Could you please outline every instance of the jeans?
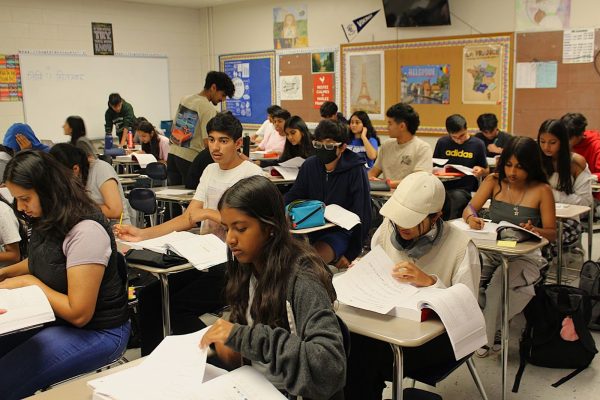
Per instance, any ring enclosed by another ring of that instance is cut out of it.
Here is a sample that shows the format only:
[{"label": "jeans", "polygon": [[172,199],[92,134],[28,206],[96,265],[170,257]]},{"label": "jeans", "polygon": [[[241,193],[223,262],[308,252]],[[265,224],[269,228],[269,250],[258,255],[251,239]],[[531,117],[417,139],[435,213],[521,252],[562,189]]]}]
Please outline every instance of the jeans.
[{"label": "jeans", "polygon": [[50,385],[81,374],[93,371],[117,360],[124,352],[128,341],[130,330],[130,322],[128,321],[119,327],[100,330],[89,330],[67,325],[50,326],[0,337],[0,396],[3,400],[20,399],[31,395],[38,390],[45,388]]}]

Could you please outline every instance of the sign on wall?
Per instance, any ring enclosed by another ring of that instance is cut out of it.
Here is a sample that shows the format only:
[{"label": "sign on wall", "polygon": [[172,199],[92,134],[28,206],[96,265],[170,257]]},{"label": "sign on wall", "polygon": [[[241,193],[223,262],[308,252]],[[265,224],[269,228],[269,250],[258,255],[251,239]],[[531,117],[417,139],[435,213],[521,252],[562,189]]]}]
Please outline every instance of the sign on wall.
[{"label": "sign on wall", "polygon": [[19,55],[0,55],[0,101],[22,101],[22,90],[19,60]]},{"label": "sign on wall", "polygon": [[114,55],[114,48],[113,39],[112,24],[108,23],[100,23],[92,22],[92,33],[93,41],[94,55]]}]

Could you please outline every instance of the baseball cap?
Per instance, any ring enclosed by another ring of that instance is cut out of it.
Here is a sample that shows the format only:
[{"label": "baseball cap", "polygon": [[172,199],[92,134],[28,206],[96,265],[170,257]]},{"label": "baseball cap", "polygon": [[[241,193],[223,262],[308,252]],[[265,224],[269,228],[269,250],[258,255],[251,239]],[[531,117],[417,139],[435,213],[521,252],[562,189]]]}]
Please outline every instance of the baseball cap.
[{"label": "baseball cap", "polygon": [[430,214],[441,211],[445,200],[445,190],[441,181],[431,173],[420,171],[411,174],[404,178],[400,183],[390,199],[384,204],[380,211],[381,216],[388,218],[398,226],[404,228],[411,228],[416,226],[420,223]]}]

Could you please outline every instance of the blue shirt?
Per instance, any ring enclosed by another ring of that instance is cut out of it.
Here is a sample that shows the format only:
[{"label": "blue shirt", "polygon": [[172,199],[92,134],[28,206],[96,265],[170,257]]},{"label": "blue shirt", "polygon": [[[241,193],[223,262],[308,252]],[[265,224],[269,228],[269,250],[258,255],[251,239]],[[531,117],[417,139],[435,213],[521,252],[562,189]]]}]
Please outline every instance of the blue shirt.
[{"label": "blue shirt", "polygon": [[[375,161],[368,158],[364,144],[361,138],[353,138],[347,146],[347,149],[357,154],[364,162],[367,169],[371,169],[375,162]],[[376,151],[378,150],[378,145],[377,140],[373,138],[369,138],[369,141]]]}]

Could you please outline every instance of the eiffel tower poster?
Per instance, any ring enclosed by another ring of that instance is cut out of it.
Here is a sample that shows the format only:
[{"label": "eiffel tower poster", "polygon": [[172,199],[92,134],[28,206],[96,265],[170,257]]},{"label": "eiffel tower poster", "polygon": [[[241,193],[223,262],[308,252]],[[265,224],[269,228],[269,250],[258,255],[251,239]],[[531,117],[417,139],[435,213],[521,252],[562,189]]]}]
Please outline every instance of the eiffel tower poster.
[{"label": "eiffel tower poster", "polygon": [[350,109],[348,114],[361,110],[367,112],[371,119],[379,120],[383,120],[383,108],[384,89],[382,84],[383,80],[383,53],[379,52],[374,52],[357,55],[349,55],[350,85]]}]

